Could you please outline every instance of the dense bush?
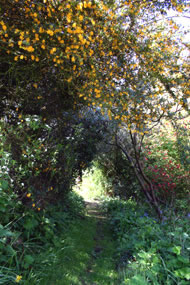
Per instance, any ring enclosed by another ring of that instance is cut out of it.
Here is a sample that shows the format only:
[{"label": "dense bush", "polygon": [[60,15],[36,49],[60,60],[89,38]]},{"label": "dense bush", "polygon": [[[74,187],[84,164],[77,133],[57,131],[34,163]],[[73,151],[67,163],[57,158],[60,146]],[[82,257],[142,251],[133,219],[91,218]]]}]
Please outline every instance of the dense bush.
[{"label": "dense bush", "polygon": [[113,146],[109,147],[104,144],[105,149],[107,146],[106,152],[98,154],[96,162],[97,167],[101,172],[106,182],[104,184],[104,188],[108,195],[113,197],[117,196],[122,198],[127,199],[134,196],[137,200],[141,197],[138,182],[133,170],[129,162],[117,146]]},{"label": "dense bush", "polygon": [[150,136],[145,140],[144,157],[144,161],[146,169],[146,174],[151,180],[154,186],[154,190],[157,196],[161,199],[163,203],[167,204],[169,203],[173,205],[178,201],[183,198],[185,198],[188,204],[189,195],[190,175],[190,170],[188,162],[189,160],[189,142],[190,144],[189,137],[190,137],[189,126],[188,120],[184,120],[175,124],[179,126],[175,129],[169,121],[164,121],[159,130],[154,130],[151,136]]},{"label": "dense bush", "polygon": [[1,167],[2,171],[6,171],[7,175],[11,180],[12,189],[18,196],[20,200],[24,204],[31,208],[40,209],[46,208],[48,204],[57,203],[57,200],[62,201],[67,193],[71,190],[77,176],[81,178],[83,169],[87,168],[97,152],[97,143],[102,140],[102,131],[104,127],[102,116],[98,113],[89,108],[80,113],[71,111],[63,112],[61,120],[46,120],[39,116],[24,116],[18,115],[18,120],[17,124],[8,124],[2,120],[1,125],[2,134],[0,144],[1,149],[2,163]]},{"label": "dense bush", "polygon": [[190,242],[189,217],[185,216],[168,218],[167,213],[161,225],[143,205],[139,205],[135,202],[131,200],[125,202],[120,200],[113,200],[113,199],[105,203],[105,208],[109,218],[111,228],[113,232],[114,236],[118,243],[117,253],[118,267],[123,275],[121,284],[136,284],[140,285],[147,284],[189,284],[190,275],[189,264],[189,250]]},{"label": "dense bush", "polygon": [[77,196],[76,194],[70,193],[66,196],[64,201],[53,204],[43,209],[33,207],[32,209],[21,203],[18,196],[7,182],[8,181],[1,178],[0,181],[0,256],[0,283],[6,285],[14,284],[21,281],[25,282],[26,279],[34,273],[34,266],[36,262],[40,266],[38,263],[38,254],[42,252],[46,249],[59,243],[59,237],[69,226],[72,222],[72,220],[84,216],[84,202],[81,197]]}]

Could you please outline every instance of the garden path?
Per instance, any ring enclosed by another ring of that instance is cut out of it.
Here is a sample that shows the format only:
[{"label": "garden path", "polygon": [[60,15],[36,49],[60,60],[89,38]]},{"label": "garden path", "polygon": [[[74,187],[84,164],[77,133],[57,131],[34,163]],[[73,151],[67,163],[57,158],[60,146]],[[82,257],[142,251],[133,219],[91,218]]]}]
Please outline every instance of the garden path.
[{"label": "garden path", "polygon": [[101,203],[98,199],[93,201],[86,201],[86,209],[87,209],[85,217],[72,224],[66,238],[62,241],[64,245],[63,249],[57,249],[57,252],[55,264],[49,270],[48,277],[45,272],[44,272],[47,277],[39,285],[117,285],[122,284],[118,281],[118,277],[115,264],[115,252],[116,246],[114,241],[105,215],[101,209]]}]

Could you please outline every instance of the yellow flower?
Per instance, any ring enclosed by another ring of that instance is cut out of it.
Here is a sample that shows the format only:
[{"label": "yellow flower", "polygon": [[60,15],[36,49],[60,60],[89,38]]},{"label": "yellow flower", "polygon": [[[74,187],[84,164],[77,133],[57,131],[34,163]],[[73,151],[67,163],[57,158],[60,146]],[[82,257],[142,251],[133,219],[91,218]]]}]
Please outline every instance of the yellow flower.
[{"label": "yellow flower", "polygon": [[87,3],[88,8],[91,8],[92,3],[90,2]]},{"label": "yellow flower", "polygon": [[83,16],[81,14],[79,17],[80,22],[81,21],[83,20]]},{"label": "yellow flower", "polygon": [[92,51],[91,49],[89,53],[90,55],[91,57],[94,52],[93,49]]},{"label": "yellow flower", "polygon": [[3,25],[2,27],[5,32],[7,29],[6,25]]},{"label": "yellow flower", "polygon": [[32,207],[35,207],[35,203],[34,204],[33,202]]},{"label": "yellow flower", "polygon": [[50,54],[54,54],[52,53],[56,52],[56,48],[55,47],[50,50]]},{"label": "yellow flower", "polygon": [[77,6],[77,10],[81,10],[82,12],[83,7],[83,3],[79,3]]},{"label": "yellow flower", "polygon": [[72,15],[70,13],[65,17],[67,18],[67,22],[70,23],[71,21]]},{"label": "yellow flower", "polygon": [[47,34],[50,34],[48,35],[53,36],[54,34],[55,33],[51,30],[47,30]]},{"label": "yellow flower", "polygon": [[30,52],[33,52],[34,50],[35,49],[31,46],[30,46],[26,49]]},{"label": "yellow flower", "polygon": [[72,33],[72,30],[69,28],[67,28],[67,32],[70,33]]},{"label": "yellow flower", "polygon": [[44,31],[44,30],[41,26],[39,29],[39,33],[43,33]]},{"label": "yellow flower", "polygon": [[17,275],[15,281],[17,283],[19,283],[22,278],[22,276],[21,275]]},{"label": "yellow flower", "polygon": [[31,197],[31,193],[29,193],[26,195],[29,199]]},{"label": "yellow flower", "polygon": [[45,49],[45,45],[42,44],[41,47],[43,49]]}]

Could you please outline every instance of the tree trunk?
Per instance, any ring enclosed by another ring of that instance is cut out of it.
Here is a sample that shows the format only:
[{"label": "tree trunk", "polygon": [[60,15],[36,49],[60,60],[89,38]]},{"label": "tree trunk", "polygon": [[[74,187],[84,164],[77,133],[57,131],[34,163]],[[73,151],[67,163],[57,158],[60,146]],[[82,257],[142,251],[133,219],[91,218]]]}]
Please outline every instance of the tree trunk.
[{"label": "tree trunk", "polygon": [[[138,160],[136,157],[136,164],[135,164],[133,159],[125,149],[117,142],[117,146],[121,149],[123,153],[126,157],[130,163],[137,178],[141,188],[141,190],[144,194],[148,202],[154,209],[160,221],[162,220],[162,213],[159,206],[158,202],[155,195],[152,183],[149,180],[144,173],[144,172],[140,164],[139,158]],[[137,167],[136,165],[137,163]]]}]

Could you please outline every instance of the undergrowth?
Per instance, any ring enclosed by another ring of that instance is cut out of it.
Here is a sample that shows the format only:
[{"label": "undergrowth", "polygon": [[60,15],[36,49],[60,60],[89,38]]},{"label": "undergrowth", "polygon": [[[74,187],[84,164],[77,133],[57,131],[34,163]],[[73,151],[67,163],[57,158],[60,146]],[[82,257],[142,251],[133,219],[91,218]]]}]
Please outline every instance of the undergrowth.
[{"label": "undergrowth", "polygon": [[0,202],[0,284],[9,285],[17,283],[24,284],[32,284],[30,280],[35,280],[34,284],[38,284],[38,280],[43,272],[44,266],[46,263],[51,263],[53,256],[50,254],[46,256],[46,259],[39,261],[39,255],[45,251],[49,252],[50,248],[56,247],[60,242],[60,235],[66,232],[70,224],[75,220],[84,216],[85,209],[84,200],[75,193],[69,193],[64,201],[50,205],[46,208],[38,210],[32,209],[25,206],[17,199],[17,195],[11,191],[11,189],[7,181],[2,179],[0,186],[0,193],[1,197]]},{"label": "undergrowth", "polygon": [[104,203],[104,208],[106,211],[109,218],[109,222],[113,232],[114,237],[117,242],[117,267],[120,273],[121,284],[128,284],[132,285],[136,284],[140,285],[151,284],[155,285],[166,284],[170,285],[177,284],[184,285],[189,284],[190,276],[189,258],[190,250],[190,241],[189,218],[188,216],[169,216],[165,213],[164,219],[162,223],[159,223],[156,218],[152,215],[150,211],[148,213],[146,206],[138,205],[134,200],[123,201],[115,199],[112,199]]}]

